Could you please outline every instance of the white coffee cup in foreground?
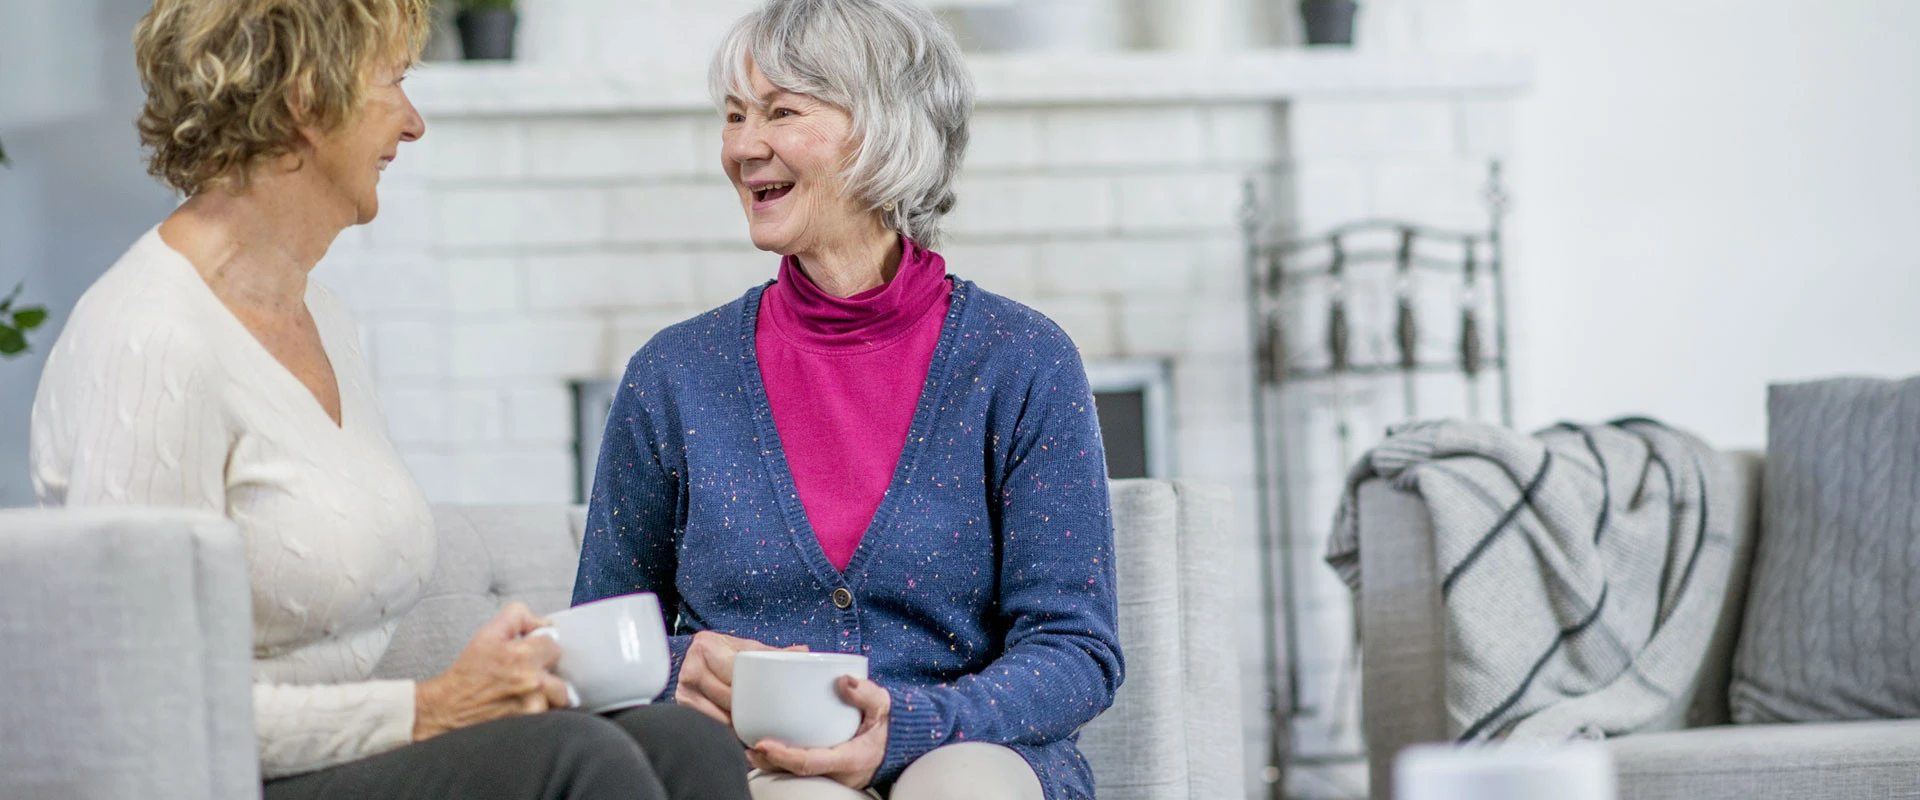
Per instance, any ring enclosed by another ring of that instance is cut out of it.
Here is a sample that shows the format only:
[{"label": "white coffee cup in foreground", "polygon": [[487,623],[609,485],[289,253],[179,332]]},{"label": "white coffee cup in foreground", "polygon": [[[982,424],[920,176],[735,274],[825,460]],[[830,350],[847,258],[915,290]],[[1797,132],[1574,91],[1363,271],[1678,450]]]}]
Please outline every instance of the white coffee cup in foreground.
[{"label": "white coffee cup in foreground", "polygon": [[797,747],[818,748],[835,746],[853,738],[861,721],[860,711],[843,700],[835,684],[842,675],[868,678],[868,658],[860,655],[785,651],[749,651],[734,655],[731,716],[737,737],[749,746],[767,738]]},{"label": "white coffee cup in foreground", "polygon": [[554,672],[567,683],[575,706],[594,713],[605,713],[651,702],[665,688],[670,670],[670,657],[664,625],[657,597],[651,593],[637,593],[599,600],[547,615],[553,625],[535,630],[531,635],[553,638],[562,653]]},{"label": "white coffee cup in foreground", "polygon": [[1529,745],[1465,746],[1425,745],[1408,748],[1394,762],[1394,796],[1402,800],[1617,800],[1615,771],[1610,752],[1601,744],[1584,742],[1561,745]]}]

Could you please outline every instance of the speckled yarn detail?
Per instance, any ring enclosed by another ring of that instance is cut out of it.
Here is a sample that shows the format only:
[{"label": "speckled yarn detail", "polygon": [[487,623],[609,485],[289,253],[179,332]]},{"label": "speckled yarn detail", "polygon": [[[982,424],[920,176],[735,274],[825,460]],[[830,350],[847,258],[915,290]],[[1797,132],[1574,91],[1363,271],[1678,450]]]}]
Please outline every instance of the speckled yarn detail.
[{"label": "speckled yarn detail", "polygon": [[798,499],[756,364],[754,323],[763,290],[661,332],[632,358],[610,414],[593,489],[574,603],[636,591],[655,591],[674,613],[674,682],[692,632],[710,629],[765,642],[870,656],[870,675],[893,694],[888,750],[874,782],[886,787],[917,757],[943,744],[976,741],[1008,745],[1032,765],[1049,798],[1092,798],[1094,778],[1075,745],[1077,729],[1110,705],[1124,674],[1117,632],[1112,522],[1098,426],[1082,362],[1065,332],[1036,312],[956,279],[942,331],[892,484],[844,573],[827,561]]}]

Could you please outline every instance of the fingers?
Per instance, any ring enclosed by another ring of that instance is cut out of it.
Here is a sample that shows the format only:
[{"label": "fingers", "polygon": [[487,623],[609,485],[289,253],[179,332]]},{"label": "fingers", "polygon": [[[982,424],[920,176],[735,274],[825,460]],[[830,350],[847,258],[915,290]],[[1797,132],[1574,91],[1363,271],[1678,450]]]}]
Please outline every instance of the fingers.
[{"label": "fingers", "polygon": [[796,652],[810,652],[810,646],[803,644],[794,645],[785,647],[779,649],[783,651]]},{"label": "fingers", "polygon": [[732,724],[730,714],[696,692],[688,690],[684,685],[676,690],[675,699],[676,704],[691,708],[722,723],[730,726]]},{"label": "fingers", "polygon": [[750,766],[754,769],[766,771],[778,771],[777,767],[756,749],[748,748],[745,753]]},{"label": "fingers", "polygon": [[557,663],[561,655],[561,650],[557,642],[544,636],[530,636],[522,638],[521,642],[533,664],[541,669],[550,669]]},{"label": "fingers", "polygon": [[841,771],[847,766],[849,757],[843,745],[832,748],[796,748],[771,739],[763,739],[755,745],[751,752],[757,752],[769,768],[805,777],[822,776]]},{"label": "fingers", "polygon": [[689,659],[683,666],[679,684],[676,688],[676,701],[706,711],[717,719],[731,724],[731,686],[718,680],[705,665]]},{"label": "fingers", "polygon": [[546,706],[550,708],[568,708],[573,706],[567,683],[558,677],[550,674],[543,674],[541,681],[541,693],[544,697]]},{"label": "fingers", "polygon": [[890,694],[885,688],[870,680],[861,679],[850,676],[841,676],[836,682],[836,688],[841,698],[861,712],[864,729],[890,713],[892,699]]},{"label": "fingers", "polygon": [[519,638],[540,625],[530,623],[541,622],[524,603],[516,601],[503,606],[493,619],[481,627],[475,638],[479,638],[483,634],[494,640]]},{"label": "fingers", "polygon": [[506,604],[500,615],[510,620],[512,635],[516,637],[524,636],[539,628],[552,624],[543,618],[536,615],[523,602],[516,601]]},{"label": "fingers", "polygon": [[733,665],[733,656],[739,649],[736,645],[742,641],[720,634],[702,632],[696,635],[689,648],[690,657],[697,655],[707,672],[711,673],[721,683],[730,687],[732,681]]}]

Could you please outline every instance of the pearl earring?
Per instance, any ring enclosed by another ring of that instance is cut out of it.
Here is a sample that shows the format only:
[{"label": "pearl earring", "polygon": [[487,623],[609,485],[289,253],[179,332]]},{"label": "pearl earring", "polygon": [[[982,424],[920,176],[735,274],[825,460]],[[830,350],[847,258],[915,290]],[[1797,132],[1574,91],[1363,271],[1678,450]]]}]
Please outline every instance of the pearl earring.
[{"label": "pearl earring", "polygon": [[889,213],[893,212],[895,208],[895,203],[892,201],[888,201],[883,204],[883,210]]}]

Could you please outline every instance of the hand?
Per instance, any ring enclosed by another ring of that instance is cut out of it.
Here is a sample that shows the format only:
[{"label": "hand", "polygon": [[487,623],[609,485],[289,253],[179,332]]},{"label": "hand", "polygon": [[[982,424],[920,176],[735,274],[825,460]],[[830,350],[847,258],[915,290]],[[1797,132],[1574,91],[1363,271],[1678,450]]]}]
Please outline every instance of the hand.
[{"label": "hand", "polygon": [[830,748],[796,748],[765,738],[746,752],[752,767],[764,770],[781,771],[808,777],[825,777],[857,791],[867,789],[885,757],[890,717],[891,697],[887,690],[872,681],[842,675],[836,686],[842,698],[861,711],[862,721],[853,739]]},{"label": "hand", "polygon": [[534,615],[522,602],[511,603],[477,632],[461,655],[445,673],[416,685],[416,708],[413,741],[421,741],[446,732],[505,717],[533,714],[568,705],[566,684],[549,671],[559,658],[559,645],[546,637],[527,637],[528,633],[550,623]]},{"label": "hand", "polygon": [[806,645],[775,648],[757,641],[725,635],[710,631],[702,631],[695,634],[684,657],[674,697],[675,703],[695,709],[731,727],[731,684],[733,676],[734,655],[739,652],[781,650],[803,652],[809,650]]}]

